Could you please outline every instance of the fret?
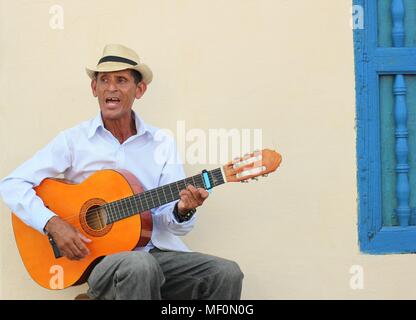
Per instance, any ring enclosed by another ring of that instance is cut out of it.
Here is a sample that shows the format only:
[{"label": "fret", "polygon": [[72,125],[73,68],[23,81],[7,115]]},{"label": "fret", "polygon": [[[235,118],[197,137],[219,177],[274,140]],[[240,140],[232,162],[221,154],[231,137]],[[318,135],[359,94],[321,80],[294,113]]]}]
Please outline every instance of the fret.
[{"label": "fret", "polygon": [[142,192],[142,197],[146,203],[145,211],[146,211],[151,207],[148,201],[147,196],[147,191],[143,193]]},{"label": "fret", "polygon": [[156,208],[156,207],[160,206],[158,202],[157,188],[155,189],[150,190],[151,198],[152,198],[153,206],[152,208]]},{"label": "fret", "polygon": [[198,187],[206,189],[205,188],[205,186],[203,182],[202,174],[200,175],[195,176],[197,180],[197,183]]},{"label": "fret", "polygon": [[111,219],[112,221],[116,221],[116,210],[114,204],[115,203],[110,203],[109,206],[110,204],[111,214]]},{"label": "fret", "polygon": [[167,201],[167,197],[165,193],[165,189],[164,191],[165,187],[164,186],[161,188],[165,199],[166,204],[167,203],[171,201]]},{"label": "fret", "polygon": [[129,197],[125,199],[127,206],[129,206],[130,210],[127,211],[127,215],[130,216],[130,212],[132,214],[137,212],[138,211],[134,209],[136,208],[134,208],[132,203],[130,197]]},{"label": "fret", "polygon": [[204,183],[202,173],[199,177],[202,188],[205,188],[205,184]]},{"label": "fret", "polygon": [[211,187],[215,186],[214,185],[214,182],[212,174],[212,171],[208,171],[209,181],[210,179]]},{"label": "fret", "polygon": [[145,191],[143,194],[143,196],[147,204],[147,205],[146,209],[149,210],[152,206],[151,201],[150,203],[151,197],[150,199],[149,191]]},{"label": "fret", "polygon": [[170,192],[172,201],[176,200],[178,195],[176,193],[175,194],[173,189],[172,191],[172,184],[171,182],[168,186],[168,188]]},{"label": "fret", "polygon": [[175,184],[175,187],[176,185],[178,196],[180,192],[183,188],[182,189],[180,185],[181,183],[184,184],[182,179],[181,181],[177,181]]},{"label": "fret", "polygon": [[198,184],[195,182],[194,177],[194,176],[191,177],[193,184],[194,187],[198,188]]},{"label": "fret", "polygon": [[122,200],[119,200],[115,202],[115,203],[117,210],[117,220],[119,220],[123,218],[123,211]]},{"label": "fret", "polygon": [[213,186],[217,186],[223,184],[224,182],[222,175],[221,169],[219,168],[211,171],[211,175],[213,182],[212,181]]},{"label": "fret", "polygon": [[107,203],[103,206],[105,206],[105,208],[107,215],[107,223],[111,223],[113,220],[111,209],[111,203]]},{"label": "fret", "polygon": [[123,199],[122,198],[119,202],[120,210],[120,215],[121,219],[122,219],[126,217],[126,209],[127,211],[126,205],[126,201]]},{"label": "fret", "polygon": [[165,186],[159,188],[160,197],[160,201],[162,204],[170,202],[169,200],[168,202],[168,200],[165,193]]},{"label": "fret", "polygon": [[116,219],[119,220],[121,219],[122,211],[122,209],[120,205],[120,201],[118,200],[119,201],[115,201],[114,203],[116,210]]},{"label": "fret", "polygon": [[189,186],[187,185],[192,185],[192,181],[191,183],[190,178],[186,178],[185,180],[184,178],[184,188],[182,189],[185,189]]},{"label": "fret", "polygon": [[180,193],[184,186],[184,182],[183,181],[179,181],[176,183],[175,184],[177,190],[176,193],[178,197],[180,197]]},{"label": "fret", "polygon": [[114,217],[115,221],[119,220],[119,211],[120,211],[117,201],[113,202]]},{"label": "fret", "polygon": [[152,207],[153,209],[154,203],[152,196],[151,191],[152,190],[148,190],[147,192],[146,190],[146,198],[149,204],[148,209],[150,210]]},{"label": "fret", "polygon": [[144,193],[142,193],[135,196],[135,197],[137,201],[138,201],[141,206],[140,211],[143,212],[148,210],[148,206],[146,200],[144,196]]},{"label": "fret", "polygon": [[162,205],[164,203],[161,196],[160,189],[161,189],[160,187],[156,189],[155,188],[154,192],[156,199],[156,206],[158,207]]},{"label": "fret", "polygon": [[173,200],[171,201],[175,200],[176,198],[174,195],[171,186],[172,188],[172,184],[168,184],[169,189],[171,193],[172,197]]},{"label": "fret", "polygon": [[122,198],[122,205],[123,211],[122,213],[123,217],[129,217],[131,213],[132,215],[133,213],[133,209],[131,205],[129,205],[128,198],[124,198],[123,200]]},{"label": "fret", "polygon": [[144,208],[145,208],[142,202],[142,197],[138,196],[136,196],[138,197],[134,196],[133,195],[134,199],[138,205],[139,212],[143,212],[145,211]]},{"label": "fret", "polygon": [[127,205],[130,206],[130,210],[127,211],[128,216],[130,216],[130,213],[133,214],[138,212],[138,208],[136,203],[130,199],[133,197],[129,197],[127,198],[126,199]]}]

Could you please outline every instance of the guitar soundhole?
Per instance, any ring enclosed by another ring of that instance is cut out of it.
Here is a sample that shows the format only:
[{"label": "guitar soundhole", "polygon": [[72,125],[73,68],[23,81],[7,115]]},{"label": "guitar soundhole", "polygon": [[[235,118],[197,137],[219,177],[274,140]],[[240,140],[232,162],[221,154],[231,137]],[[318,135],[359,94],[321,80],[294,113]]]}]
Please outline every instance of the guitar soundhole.
[{"label": "guitar soundhole", "polygon": [[99,206],[91,206],[93,207],[89,208],[86,214],[86,222],[88,226],[89,227],[93,230],[96,231],[100,231],[104,229],[106,227],[107,223],[107,217],[105,209]]},{"label": "guitar soundhole", "polygon": [[108,224],[107,216],[107,212],[103,206],[106,202],[104,200],[95,198],[97,199],[91,199],[84,204],[81,210],[80,217],[80,223],[83,230],[90,235],[96,237],[104,236],[106,234],[111,230],[113,224]]}]

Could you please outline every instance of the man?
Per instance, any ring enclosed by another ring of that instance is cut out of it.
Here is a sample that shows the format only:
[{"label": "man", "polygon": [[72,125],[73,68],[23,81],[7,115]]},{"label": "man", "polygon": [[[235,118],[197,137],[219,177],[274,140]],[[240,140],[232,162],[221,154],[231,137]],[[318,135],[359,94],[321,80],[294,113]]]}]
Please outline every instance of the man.
[{"label": "man", "polygon": [[[152,73],[149,67],[141,63],[138,54],[123,45],[106,45],[96,68],[86,69],[91,81],[92,94],[98,99],[100,111],[96,117],[77,126],[63,131],[45,147],[0,182],[0,193],[6,203],[21,220],[40,232],[51,235],[63,256],[76,261],[89,255],[88,244],[92,241],[47,208],[33,190],[43,179],[61,174],[78,184],[95,171],[105,169],[126,169],[133,173],[147,190],[186,178],[183,169],[179,162],[174,140],[143,121],[132,109],[134,99],[141,99],[152,79]],[[240,299],[243,275],[235,262],[200,253],[191,252],[178,237],[186,234],[193,228],[196,218],[195,211],[208,197],[208,191],[190,186],[180,192],[180,200],[152,210],[153,222],[152,238],[146,247],[107,256],[96,265],[88,279],[90,298],[102,299]]]}]

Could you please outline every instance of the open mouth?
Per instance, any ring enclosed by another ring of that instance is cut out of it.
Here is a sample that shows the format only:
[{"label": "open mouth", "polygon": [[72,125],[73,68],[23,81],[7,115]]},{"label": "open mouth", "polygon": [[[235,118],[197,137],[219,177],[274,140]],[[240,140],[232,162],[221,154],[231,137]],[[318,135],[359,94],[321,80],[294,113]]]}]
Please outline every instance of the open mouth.
[{"label": "open mouth", "polygon": [[107,105],[114,106],[118,105],[120,103],[120,99],[116,97],[107,97],[105,101]]}]

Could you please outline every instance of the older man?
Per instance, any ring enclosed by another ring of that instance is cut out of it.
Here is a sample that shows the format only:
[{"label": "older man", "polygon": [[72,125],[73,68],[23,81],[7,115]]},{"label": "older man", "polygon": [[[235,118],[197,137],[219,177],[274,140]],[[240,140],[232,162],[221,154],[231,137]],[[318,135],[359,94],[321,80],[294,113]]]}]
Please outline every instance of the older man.
[{"label": "older man", "polygon": [[[156,135],[157,129],[145,123],[132,109],[134,99],[141,99],[152,79],[152,73],[149,67],[141,63],[138,54],[124,45],[106,45],[103,54],[96,67],[87,69],[91,82],[92,93],[98,100],[100,111],[95,118],[63,131],[45,147],[0,182],[0,192],[4,200],[19,218],[33,228],[52,237],[63,256],[75,260],[82,259],[89,254],[88,245],[91,240],[47,208],[33,190],[43,179],[63,174],[67,179],[80,183],[95,171],[105,169],[126,169],[133,173],[147,190],[185,178],[183,167],[179,162],[174,140],[167,135]],[[181,192],[179,201],[153,209],[153,231],[151,239],[146,247],[105,257],[93,270],[88,279],[90,297],[101,299],[240,299],[243,275],[235,262],[201,253],[191,252],[178,237],[186,234],[193,228],[196,219],[195,210],[209,197],[206,190],[189,186]],[[156,159],[156,150],[160,148],[166,151]]]}]

